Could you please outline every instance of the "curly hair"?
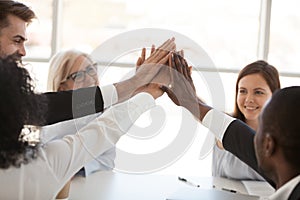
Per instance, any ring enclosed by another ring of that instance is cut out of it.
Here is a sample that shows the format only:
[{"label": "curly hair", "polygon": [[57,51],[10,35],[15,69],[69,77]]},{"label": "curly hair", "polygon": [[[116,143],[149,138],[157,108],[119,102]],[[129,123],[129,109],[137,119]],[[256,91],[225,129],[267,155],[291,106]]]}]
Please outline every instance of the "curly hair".
[{"label": "curly hair", "polygon": [[0,167],[5,169],[11,166],[19,167],[22,164],[26,164],[31,160],[37,157],[38,154],[39,142],[35,145],[31,145],[28,141],[23,140],[22,136],[20,136],[21,131],[25,125],[29,122],[36,124],[44,120],[41,117],[45,111],[46,99],[43,94],[35,94],[33,90],[32,80],[27,70],[19,66],[12,57],[9,57],[0,59],[0,92],[1,96],[0,101],[0,161]]}]

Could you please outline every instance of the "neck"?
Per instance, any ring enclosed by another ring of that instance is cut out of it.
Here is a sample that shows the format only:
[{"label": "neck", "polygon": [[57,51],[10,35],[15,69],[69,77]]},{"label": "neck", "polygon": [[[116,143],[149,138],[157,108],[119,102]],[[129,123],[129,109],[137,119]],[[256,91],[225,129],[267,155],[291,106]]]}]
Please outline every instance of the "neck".
[{"label": "neck", "polygon": [[278,169],[277,168],[276,175],[274,178],[274,180],[276,184],[276,190],[278,189],[291,180],[300,174],[299,170],[295,170],[295,167],[285,166]]},{"label": "neck", "polygon": [[248,120],[246,119],[245,121],[247,125],[251,127],[253,130],[257,131],[258,125],[258,120]]}]

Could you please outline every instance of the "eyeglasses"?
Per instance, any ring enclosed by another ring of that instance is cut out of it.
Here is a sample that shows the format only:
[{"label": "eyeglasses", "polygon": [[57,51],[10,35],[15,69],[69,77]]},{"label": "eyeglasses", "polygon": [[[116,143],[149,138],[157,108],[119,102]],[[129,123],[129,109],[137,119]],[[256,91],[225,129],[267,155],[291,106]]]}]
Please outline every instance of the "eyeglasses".
[{"label": "eyeglasses", "polygon": [[87,74],[92,77],[96,77],[97,75],[97,63],[90,65],[85,68],[85,70],[78,71],[71,74],[66,78],[66,80],[71,79],[75,82],[83,82],[85,80],[86,76],[86,74]]}]

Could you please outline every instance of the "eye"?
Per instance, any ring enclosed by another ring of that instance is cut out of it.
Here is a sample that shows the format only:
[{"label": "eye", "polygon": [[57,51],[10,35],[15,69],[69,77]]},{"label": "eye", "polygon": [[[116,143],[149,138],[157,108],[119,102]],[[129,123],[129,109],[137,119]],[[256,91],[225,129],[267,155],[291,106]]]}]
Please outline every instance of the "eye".
[{"label": "eye", "polygon": [[89,75],[93,76],[97,74],[97,70],[95,66],[93,65],[89,65],[91,66],[86,67],[86,71]]},{"label": "eye", "polygon": [[19,44],[23,43],[22,42],[22,40],[20,39],[16,39],[15,38],[14,43]]},{"label": "eye", "polygon": [[260,90],[254,92],[256,93],[254,94],[259,95],[263,95],[265,93],[262,91],[258,91]]},{"label": "eye", "polygon": [[245,89],[239,89],[238,93],[239,92],[241,94],[246,94],[247,92],[247,90]]},{"label": "eye", "polygon": [[76,72],[72,74],[71,73],[71,77],[73,81],[81,81],[82,80],[84,76],[84,72],[80,71]]}]

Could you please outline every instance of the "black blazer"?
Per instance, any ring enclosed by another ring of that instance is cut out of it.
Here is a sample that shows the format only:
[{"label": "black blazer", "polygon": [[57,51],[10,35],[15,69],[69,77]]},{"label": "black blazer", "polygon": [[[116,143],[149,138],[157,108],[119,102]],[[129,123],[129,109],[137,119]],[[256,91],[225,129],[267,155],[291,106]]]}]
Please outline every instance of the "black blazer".
[{"label": "black blazer", "polygon": [[45,121],[40,124],[35,124],[40,126],[47,125],[71,119],[76,118],[103,111],[104,104],[101,91],[99,87],[88,87],[90,88],[85,88],[71,91],[55,92],[44,93],[47,99],[47,110],[44,114]]},{"label": "black blazer", "polygon": [[[259,170],[257,163],[257,159],[255,154],[254,145],[254,137],[255,131],[248,126],[246,124],[239,120],[235,120],[230,124],[226,130],[222,141],[223,143],[224,148],[228,151],[232,153],[236,156],[241,160],[247,164],[256,171],[262,176],[275,188],[275,184],[273,181],[266,177],[264,173]],[[290,195],[288,200],[300,200],[300,183],[298,183],[298,184],[294,189]]]}]

